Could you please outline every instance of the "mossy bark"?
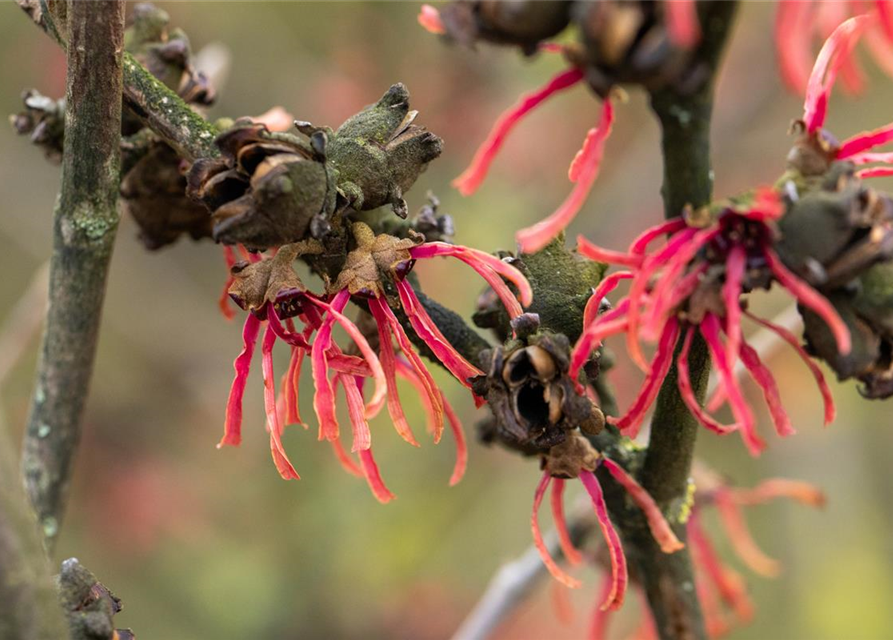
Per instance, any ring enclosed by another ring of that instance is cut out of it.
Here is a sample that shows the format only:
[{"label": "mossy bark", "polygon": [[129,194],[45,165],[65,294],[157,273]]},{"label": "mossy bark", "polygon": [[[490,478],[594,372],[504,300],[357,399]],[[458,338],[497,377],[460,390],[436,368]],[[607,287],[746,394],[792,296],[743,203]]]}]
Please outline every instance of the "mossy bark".
[{"label": "mossy bark", "polygon": [[93,2],[70,1],[68,8],[68,49],[67,103],[61,191],[54,214],[54,237],[50,271],[49,306],[31,409],[23,446],[23,471],[28,494],[37,513],[49,549],[53,548],[64,511],[73,461],[80,436],[81,420],[93,367],[109,263],[119,219],[117,200],[119,185],[124,2],[97,0]]}]

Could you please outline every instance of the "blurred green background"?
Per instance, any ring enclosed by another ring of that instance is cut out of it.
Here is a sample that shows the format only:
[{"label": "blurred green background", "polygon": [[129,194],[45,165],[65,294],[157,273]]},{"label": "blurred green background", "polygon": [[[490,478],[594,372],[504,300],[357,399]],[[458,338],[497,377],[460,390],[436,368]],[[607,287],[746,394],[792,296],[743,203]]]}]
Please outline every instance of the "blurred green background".
[{"label": "blurred green background", "polygon": [[[246,392],[245,442],[239,449],[216,450],[241,327],[220,317],[215,303],[226,274],[219,247],[185,241],[151,254],[141,248],[132,220],[123,219],[114,260],[85,433],[58,557],[76,556],[125,601],[119,624],[133,627],[142,640],[285,638],[445,638],[454,630],[498,566],[530,545],[529,512],[538,473],[534,463],[471,443],[469,474],[457,488],[447,487],[454,453],[451,439],[416,450],[402,443],[384,417],[373,423],[377,455],[385,480],[400,499],[382,507],[362,482],[345,474],[314,432],[292,427],[284,440],[303,480],[284,483],[272,466],[263,422],[262,389],[258,366]],[[300,119],[335,126],[400,80],[408,85],[420,121],[445,139],[445,153],[421,178],[407,200],[416,210],[430,188],[456,220],[458,242],[489,250],[513,247],[513,231],[548,214],[567,193],[566,167],[598,112],[594,98],[581,86],[554,99],[529,118],[511,139],[479,194],[465,200],[449,187],[499,112],[521,92],[539,85],[562,65],[554,56],[523,60],[513,51],[484,47],[475,52],[447,46],[416,25],[416,2],[249,3],[160,3],[189,34],[195,49],[222,42],[231,53],[230,72],[211,115],[248,116],[282,104]],[[758,609],[757,620],[731,638],[893,638],[893,536],[893,474],[888,460],[893,444],[889,404],[862,401],[853,384],[836,385],[839,419],[830,429],[822,429],[820,398],[806,369],[784,348],[769,361],[799,434],[785,442],[770,436],[771,449],[758,460],[750,459],[739,439],[702,434],[698,453],[744,486],[777,474],[819,483],[830,497],[824,513],[782,503],[753,509],[748,521],[764,550],[784,561],[784,574],[773,582],[752,575],[727,556],[747,577]],[[718,90],[713,141],[717,196],[773,180],[783,168],[789,122],[799,114],[800,101],[785,91],[778,80],[771,37],[772,3],[745,3]],[[4,409],[18,439],[26,414],[38,343],[14,311],[49,253],[52,209],[60,172],[6,126],[0,126],[0,282]],[[658,132],[641,91],[634,90],[619,111],[602,174],[572,231],[617,248],[660,217]],[[17,112],[20,92],[30,86],[55,97],[64,91],[64,59],[54,45],[9,2],[0,4],[0,113]],[[542,587],[498,633],[504,639],[584,637],[599,580],[594,570],[584,571],[585,588],[573,594],[574,622],[562,625],[552,610],[549,587]],[[843,137],[890,121],[893,83],[870,66],[871,86],[862,98],[833,97],[829,128]],[[467,316],[479,290],[463,266],[435,260],[418,268],[427,291]],[[476,413],[467,393],[438,372],[472,439]],[[631,400],[640,379],[623,361],[613,374],[623,402]],[[633,597],[615,622],[612,637],[625,637],[640,613]],[[756,308],[769,316],[787,305],[785,297],[759,295]],[[421,408],[407,389],[407,411],[421,425]],[[301,402],[310,416],[310,385],[305,383]],[[772,431],[762,407],[762,431]],[[17,348],[25,351],[10,371]]]}]

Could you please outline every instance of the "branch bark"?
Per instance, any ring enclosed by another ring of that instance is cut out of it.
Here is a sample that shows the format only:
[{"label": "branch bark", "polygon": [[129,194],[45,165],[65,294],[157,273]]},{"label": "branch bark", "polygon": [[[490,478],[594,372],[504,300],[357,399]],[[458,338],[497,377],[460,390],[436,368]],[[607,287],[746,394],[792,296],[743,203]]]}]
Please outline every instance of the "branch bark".
[{"label": "branch bark", "polygon": [[118,223],[117,198],[119,185],[124,4],[121,0],[99,0],[88,2],[69,0],[67,15],[68,64],[62,186],[54,214],[54,242],[50,268],[49,305],[32,404],[24,441],[22,466],[27,491],[51,551],[55,544],[67,497],[72,465],[80,436],[82,415],[93,367],[107,274]]},{"label": "branch bark", "polygon": [[[686,93],[670,88],[651,94],[651,105],[661,125],[664,174],[662,193],[667,219],[681,215],[686,205],[701,207],[711,200],[713,179],[710,158],[710,131],[714,78],[737,10],[737,2],[699,2],[704,39],[698,53],[698,62],[709,78],[695,93]],[[663,383],[652,420],[650,440],[639,480],[666,513],[677,513],[686,499],[698,424],[686,407],[678,391],[675,365]],[[687,548],[674,554],[663,554],[648,531],[636,529],[631,536],[636,551],[634,555],[661,640],[704,639],[706,634],[694,583],[691,561]],[[692,382],[698,401],[703,402],[709,376],[710,364],[705,344],[699,338],[692,345],[689,357]],[[680,539],[685,540],[685,523],[677,522],[674,528]]]}]

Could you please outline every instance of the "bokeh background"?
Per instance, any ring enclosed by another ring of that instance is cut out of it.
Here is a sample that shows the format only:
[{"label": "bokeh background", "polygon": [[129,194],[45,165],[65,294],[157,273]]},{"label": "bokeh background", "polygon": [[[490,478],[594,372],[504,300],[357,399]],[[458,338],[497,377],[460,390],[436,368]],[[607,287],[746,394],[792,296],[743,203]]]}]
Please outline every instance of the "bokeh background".
[{"label": "bokeh background", "polygon": [[[243,640],[251,638],[445,638],[455,629],[500,564],[528,548],[531,496],[539,475],[534,463],[471,442],[469,474],[456,488],[447,487],[454,453],[452,441],[411,449],[382,417],[372,424],[380,467],[397,500],[384,507],[372,498],[363,482],[345,474],[314,432],[292,427],[284,439],[303,480],[283,483],[271,463],[264,428],[260,377],[252,377],[246,397],[245,443],[238,449],[217,450],[234,357],[240,349],[240,323],[223,320],[215,303],[226,274],[219,247],[185,241],[151,254],[142,249],[132,220],[123,219],[114,257],[96,369],[71,501],[57,556],[76,555],[124,600],[120,625],[133,627],[142,640]],[[594,98],[581,86],[554,99],[529,118],[513,137],[477,196],[465,200],[449,187],[500,110],[561,67],[554,56],[523,60],[515,52],[483,46],[476,52],[448,46],[417,27],[418,5],[410,2],[160,3],[189,34],[196,50],[213,44],[226,46],[232,61],[213,116],[251,115],[282,104],[303,120],[335,126],[398,81],[406,83],[422,122],[445,139],[445,150],[408,196],[411,210],[420,206],[430,188],[457,222],[457,241],[488,250],[513,247],[513,231],[548,214],[569,191],[565,168],[599,112]],[[893,538],[892,405],[861,400],[853,383],[834,386],[840,417],[830,429],[822,429],[820,398],[805,367],[783,348],[769,360],[799,435],[784,441],[770,435],[771,447],[758,461],[749,457],[739,439],[701,434],[698,455],[742,485],[777,475],[806,479],[824,487],[830,500],[823,513],[785,503],[752,509],[748,520],[760,545],[784,563],[784,574],[772,581],[754,576],[727,556],[747,577],[758,610],[757,619],[732,638],[893,638]],[[0,126],[0,368],[3,410],[18,442],[25,419],[37,351],[33,281],[50,255],[51,214],[60,172],[7,126]],[[713,142],[717,196],[773,180],[781,172],[790,140],[785,134],[801,103],[780,85],[771,40],[772,3],[748,2],[743,8],[718,89]],[[633,90],[618,114],[602,173],[571,234],[581,232],[607,246],[621,246],[660,216],[658,132],[641,91]],[[56,47],[9,2],[0,4],[0,113],[14,113],[27,86],[56,97],[64,91],[64,59]],[[498,631],[503,639],[583,638],[599,581],[596,569],[585,570],[585,588],[572,594],[575,618],[559,623],[545,585]],[[834,95],[829,127],[843,136],[890,121],[893,83],[869,64],[870,89],[857,99]],[[462,265],[439,261],[418,267],[427,291],[464,314],[470,314],[479,288]],[[478,418],[466,391],[440,376],[471,437]],[[631,400],[640,379],[622,360],[613,375],[623,402]],[[632,599],[615,621],[612,637],[625,637],[641,614]],[[787,305],[783,296],[763,295],[756,304],[770,315]],[[407,389],[407,410],[419,425],[422,414]],[[311,419],[309,383],[301,399]],[[761,408],[763,432],[772,431]]]}]

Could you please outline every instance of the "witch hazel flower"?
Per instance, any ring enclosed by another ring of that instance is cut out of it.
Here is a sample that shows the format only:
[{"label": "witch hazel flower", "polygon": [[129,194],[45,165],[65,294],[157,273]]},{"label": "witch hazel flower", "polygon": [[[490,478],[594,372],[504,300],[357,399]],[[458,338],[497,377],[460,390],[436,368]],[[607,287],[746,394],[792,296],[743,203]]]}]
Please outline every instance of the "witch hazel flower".
[{"label": "witch hazel flower", "polygon": [[[651,227],[634,240],[626,252],[607,251],[579,237],[579,253],[591,259],[626,268],[603,279],[588,302],[584,315],[585,330],[573,350],[569,374],[575,380],[594,349],[610,336],[625,334],[628,354],[647,375],[639,393],[625,414],[608,419],[625,435],[635,437],[674,361],[678,370],[677,383],[681,397],[693,415],[704,426],[720,435],[739,430],[750,453],[758,455],[766,443],[757,433],[755,417],[744,396],[733,369],[739,359],[763,393],[778,435],[786,436],[795,432],[780,399],[774,376],[743,336],[742,317],[751,315],[741,303],[740,296],[758,287],[768,288],[773,281],[785,288],[800,304],[816,313],[829,326],[841,354],[849,353],[852,345],[849,330],[832,304],[784,264],[773,247],[779,235],[776,223],[786,210],[777,190],[763,187],[746,197]],[[694,395],[688,361],[695,335],[703,337],[720,379],[719,392],[704,410]],[[825,404],[825,424],[831,423],[835,414],[834,404],[821,373],[791,333],[764,320],[756,320],[788,341],[814,373]],[[613,309],[598,314],[603,299],[624,280],[630,280],[629,292]],[[724,426],[710,414],[727,401],[734,417],[734,424]],[[641,340],[658,343],[650,363],[643,355]],[[651,249],[651,245],[666,234],[671,234],[662,247]],[[682,347],[673,355],[679,339]]]},{"label": "witch hazel flower", "polygon": [[[735,628],[751,622],[755,613],[755,607],[750,597],[745,578],[721,557],[703,519],[705,509],[715,509],[719,517],[719,522],[736,556],[753,572],[763,577],[776,577],[780,571],[779,563],[766,555],[756,544],[746,526],[743,509],[783,499],[820,509],[826,503],[823,491],[809,483],[785,478],[770,478],[751,488],[734,487],[717,473],[696,462],[693,469],[693,480],[697,488],[686,521],[686,529],[695,578],[695,587],[701,605],[708,636],[713,639],[722,637]],[[607,640],[611,612],[596,607],[591,624],[590,640]],[[635,638],[657,638],[647,601],[639,584],[633,584],[642,597],[644,614],[640,629]],[[610,588],[611,576],[605,576],[601,593]]]},{"label": "witch hazel flower", "polygon": [[[803,94],[808,87],[813,58],[813,43],[816,38],[827,39],[840,24],[853,15],[863,15],[867,18],[864,32],[867,50],[877,65],[888,75],[893,76],[893,3],[889,0],[856,0],[831,2],[823,0],[779,0],[775,17],[774,36],[781,77],[788,88],[798,94]],[[851,93],[859,93],[864,89],[865,77],[852,48],[841,56],[840,71],[845,90]]]},{"label": "witch hazel flower", "polygon": [[849,161],[860,167],[855,176],[861,178],[893,175],[893,152],[876,152],[877,147],[893,142],[893,123],[871,131],[862,132],[840,142],[831,134],[823,128],[826,120],[830,95],[838,75],[843,73],[846,63],[860,37],[869,34],[877,19],[867,15],[847,19],[833,31],[823,46],[815,62],[806,87],[803,118],[795,123],[801,130],[801,134],[788,158],[790,166],[805,176],[824,174],[834,161]]},{"label": "witch hazel flower", "polygon": [[543,458],[543,475],[535,491],[531,526],[535,545],[551,575],[562,584],[571,588],[579,588],[582,583],[563,570],[551,556],[543,539],[538,520],[538,513],[546,492],[551,484],[550,498],[553,516],[563,554],[572,565],[582,564],[583,556],[573,545],[564,515],[563,496],[566,480],[578,478],[584,486],[592,501],[596,516],[609,552],[611,568],[611,585],[601,604],[601,609],[614,610],[622,607],[629,579],[626,558],[620,538],[609,516],[602,488],[595,474],[597,468],[602,465],[616,482],[625,489],[631,499],[643,512],[651,533],[663,552],[674,553],[684,547],[675,535],[657,505],[645,489],[616,462],[598,453],[586,438],[578,433],[570,433],[562,443],[551,448]]},{"label": "witch hazel flower", "polygon": [[[242,403],[254,352],[262,329],[261,347],[266,423],[274,463],[283,479],[300,479],[283,446],[282,433],[286,422],[301,422],[296,401],[302,356],[315,348],[322,350],[328,370],[338,375],[364,375],[373,377],[375,388],[369,403],[360,402],[363,420],[358,419],[355,399],[348,391],[348,401],[354,425],[354,447],[367,462],[367,480],[374,484],[374,463],[372,459],[366,418],[375,415],[383,405],[387,388],[383,369],[375,352],[356,325],[341,313],[349,296],[336,296],[330,301],[309,292],[294,272],[292,264],[298,255],[320,251],[313,241],[281,246],[274,257],[250,263],[238,261],[232,269],[233,283],[228,291],[234,302],[248,313],[243,329],[243,349],[234,362],[235,375],[227,403],[223,437],[218,447],[241,444]],[[272,353],[277,339],[292,347],[290,366],[282,383],[284,403],[277,403]],[[330,339],[333,323],[339,324],[353,340],[363,357],[345,355]],[[330,425],[320,420],[320,439],[337,439],[337,425],[333,434]],[[304,321],[305,327],[302,332],[295,331],[294,318]],[[318,335],[311,345],[310,338],[314,332]]]}]

